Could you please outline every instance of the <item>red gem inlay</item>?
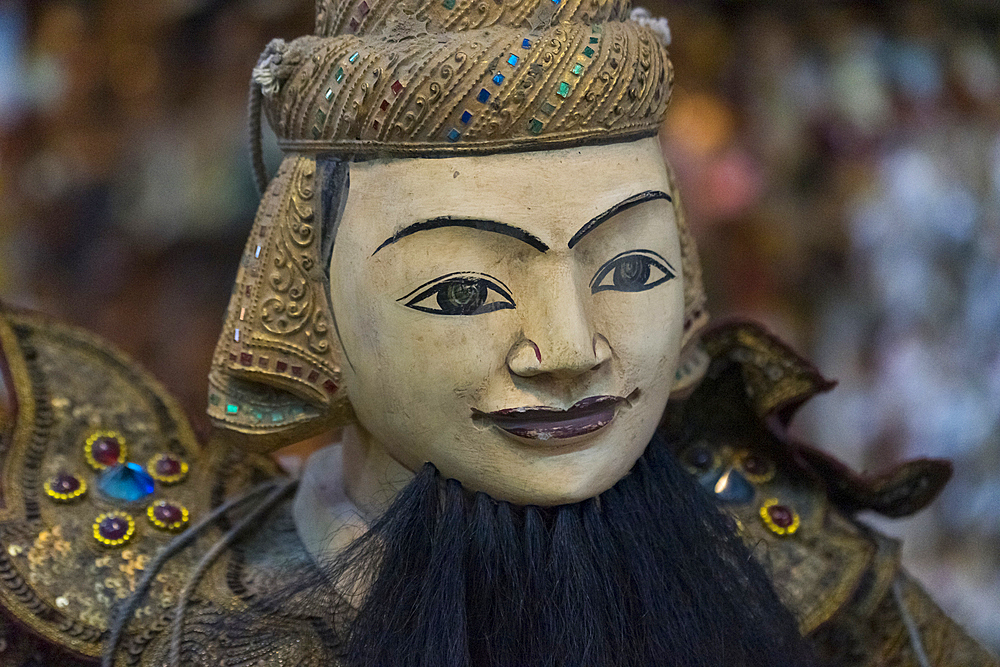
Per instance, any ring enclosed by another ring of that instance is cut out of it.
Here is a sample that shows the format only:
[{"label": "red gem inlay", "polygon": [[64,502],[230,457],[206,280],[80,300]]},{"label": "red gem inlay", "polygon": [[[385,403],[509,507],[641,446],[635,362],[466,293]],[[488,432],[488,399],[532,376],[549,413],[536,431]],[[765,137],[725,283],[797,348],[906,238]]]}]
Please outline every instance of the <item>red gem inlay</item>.
[{"label": "red gem inlay", "polygon": [[248,353],[240,353],[240,363],[245,366],[251,366],[253,358],[252,354]]},{"label": "red gem inlay", "polygon": [[319,377],[319,373],[316,370],[312,370],[309,374],[307,378],[308,381],[314,384]]},{"label": "red gem inlay", "polygon": [[359,7],[359,14],[363,17],[369,13],[370,9],[368,3],[363,0]]},{"label": "red gem inlay", "polygon": [[359,26],[359,22],[354,18],[352,18],[349,25],[350,31],[351,33],[356,32],[356,31]]},{"label": "red gem inlay", "polygon": [[768,508],[769,515],[774,524],[782,528],[789,528],[794,522],[794,514],[792,510],[785,506],[781,505],[775,505]]},{"label": "red gem inlay", "polygon": [[283,361],[278,361],[276,364],[276,371],[281,372],[285,372],[288,367],[287,363]]},{"label": "red gem inlay", "polygon": [[380,105],[380,110],[385,111],[389,108],[390,104],[388,100],[383,100],[381,104]]},{"label": "red gem inlay", "polygon": [[117,540],[122,538],[128,533],[129,524],[127,520],[120,517],[111,516],[104,519],[99,525],[98,529],[101,536],[108,540]]},{"label": "red gem inlay", "polygon": [[80,487],[80,480],[73,475],[66,473],[59,473],[54,479],[51,485],[52,490],[58,493],[67,494],[77,491]]},{"label": "red gem inlay", "polygon": [[155,470],[158,475],[166,477],[176,475],[180,473],[182,469],[182,465],[180,461],[170,456],[163,456],[156,461]]},{"label": "red gem inlay", "polygon": [[302,370],[303,370],[301,366],[293,366],[291,369],[293,376],[297,377],[301,377],[302,375]]},{"label": "red gem inlay", "polygon": [[323,384],[324,389],[330,394],[336,393],[337,389],[337,385],[333,381],[328,379]]},{"label": "red gem inlay", "polygon": [[399,80],[396,80],[391,86],[391,90],[395,95],[399,95],[403,88],[403,86]]},{"label": "red gem inlay", "polygon": [[103,436],[96,439],[91,446],[91,454],[95,461],[103,465],[110,466],[115,465],[118,461],[121,454],[121,447],[119,442],[116,438],[108,436]]},{"label": "red gem inlay", "polygon": [[169,503],[156,504],[153,509],[154,516],[157,520],[167,524],[175,524],[179,522],[183,519],[183,515],[182,510],[178,507]]}]

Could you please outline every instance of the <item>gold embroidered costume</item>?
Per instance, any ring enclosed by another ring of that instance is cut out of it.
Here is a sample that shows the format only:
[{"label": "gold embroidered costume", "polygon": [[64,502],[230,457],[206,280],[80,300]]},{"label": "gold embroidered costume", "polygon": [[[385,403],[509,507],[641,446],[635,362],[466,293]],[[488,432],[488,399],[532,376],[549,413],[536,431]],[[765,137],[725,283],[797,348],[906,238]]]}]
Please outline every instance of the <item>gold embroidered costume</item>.
[{"label": "gold embroidered costume", "polygon": [[[0,334],[18,413],[5,419],[2,577],[4,665],[27,665],[33,655],[62,664],[91,664],[100,655],[114,607],[135,590],[145,570],[173,534],[155,525],[143,512],[161,500],[185,505],[194,524],[213,506],[277,475],[268,464],[220,441],[200,452],[183,418],[161,388],[134,365],[86,333],[32,316],[4,313]],[[874,667],[920,665],[915,652],[922,649],[934,666],[998,664],[938,609],[899,566],[898,545],[850,519],[854,511],[870,508],[895,517],[915,512],[932,500],[949,476],[945,463],[916,461],[876,480],[856,478],[821,453],[786,440],[781,427],[798,405],[829,386],[810,365],[755,326],[738,324],[715,329],[704,337],[712,361],[705,379],[689,398],[670,404],[663,426],[684,465],[723,498],[743,532],[772,573],[778,593],[799,618],[802,630],[838,665]],[[187,611],[182,665],[331,664],[337,654],[328,629],[315,622],[326,601],[300,596],[262,614],[256,604],[313,562],[296,537],[288,501],[281,501],[254,532],[221,554],[199,581]],[[162,665],[167,660],[171,616],[179,594],[199,560],[246,509],[237,508],[164,564],[124,635],[116,665]],[[171,485],[156,480],[156,492],[131,503],[99,495],[100,473],[88,461],[86,442],[90,434],[113,427],[129,448],[128,459],[145,461],[163,452],[189,463],[188,477]],[[122,545],[105,545],[93,536],[94,519],[108,511],[131,514],[136,530]],[[87,492],[67,503],[45,493],[47,480],[62,473],[74,474],[87,483]],[[235,616],[253,612],[253,622],[231,623]],[[907,623],[917,628],[918,650]],[[727,486],[717,480],[728,473]]]}]

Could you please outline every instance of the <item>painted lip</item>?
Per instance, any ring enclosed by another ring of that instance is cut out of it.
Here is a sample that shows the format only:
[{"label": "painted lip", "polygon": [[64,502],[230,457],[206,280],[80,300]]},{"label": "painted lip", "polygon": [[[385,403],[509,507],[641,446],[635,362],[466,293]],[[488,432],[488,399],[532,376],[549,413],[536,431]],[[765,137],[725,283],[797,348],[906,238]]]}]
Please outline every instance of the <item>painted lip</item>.
[{"label": "painted lip", "polygon": [[473,409],[474,416],[484,418],[505,432],[523,438],[542,441],[567,439],[592,433],[605,427],[613,421],[619,407],[626,402],[626,398],[613,396],[596,396],[583,399],[567,409],[544,406],[508,408],[489,413],[483,413]]}]

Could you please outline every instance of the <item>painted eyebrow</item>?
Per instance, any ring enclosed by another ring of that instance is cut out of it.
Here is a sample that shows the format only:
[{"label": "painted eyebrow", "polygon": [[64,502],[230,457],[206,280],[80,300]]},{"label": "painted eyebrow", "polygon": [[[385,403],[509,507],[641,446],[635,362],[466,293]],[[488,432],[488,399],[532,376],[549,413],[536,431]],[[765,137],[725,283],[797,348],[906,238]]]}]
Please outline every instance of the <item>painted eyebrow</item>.
[{"label": "painted eyebrow", "polygon": [[614,205],[588,222],[570,239],[568,246],[571,250],[576,245],[589,233],[608,220],[628,209],[648,201],[663,199],[672,202],[671,196],[662,191],[649,190],[632,196]]},{"label": "painted eyebrow", "polygon": [[391,237],[386,240],[372,253],[372,257],[381,250],[407,236],[423,231],[447,227],[463,227],[507,235],[523,242],[543,253],[549,251],[549,246],[536,236],[522,229],[496,221],[443,216],[414,223],[398,231]]}]

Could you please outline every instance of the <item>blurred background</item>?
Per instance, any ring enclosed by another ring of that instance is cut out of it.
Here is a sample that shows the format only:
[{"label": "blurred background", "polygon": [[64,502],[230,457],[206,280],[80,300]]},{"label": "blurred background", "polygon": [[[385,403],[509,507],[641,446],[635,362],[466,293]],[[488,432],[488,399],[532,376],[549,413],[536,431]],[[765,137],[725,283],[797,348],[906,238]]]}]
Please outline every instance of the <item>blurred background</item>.
[{"label": "blurred background", "polygon": [[[766,3],[650,0],[648,8],[671,19],[677,88],[662,138],[665,152],[677,168],[705,268],[711,308],[716,318],[741,316],[761,320],[841,385],[802,410],[796,431],[861,470],[875,471],[920,455],[953,459],[957,473],[940,500],[914,520],[874,521],[881,530],[906,538],[905,562],[950,613],[995,650],[1000,650],[1000,9],[994,0],[807,1]],[[136,357],[169,387],[203,431],[207,371],[238,261],[257,204],[246,146],[246,94],[250,70],[269,39],[311,33],[312,5],[309,0],[0,0],[0,299],[88,327]]]}]

